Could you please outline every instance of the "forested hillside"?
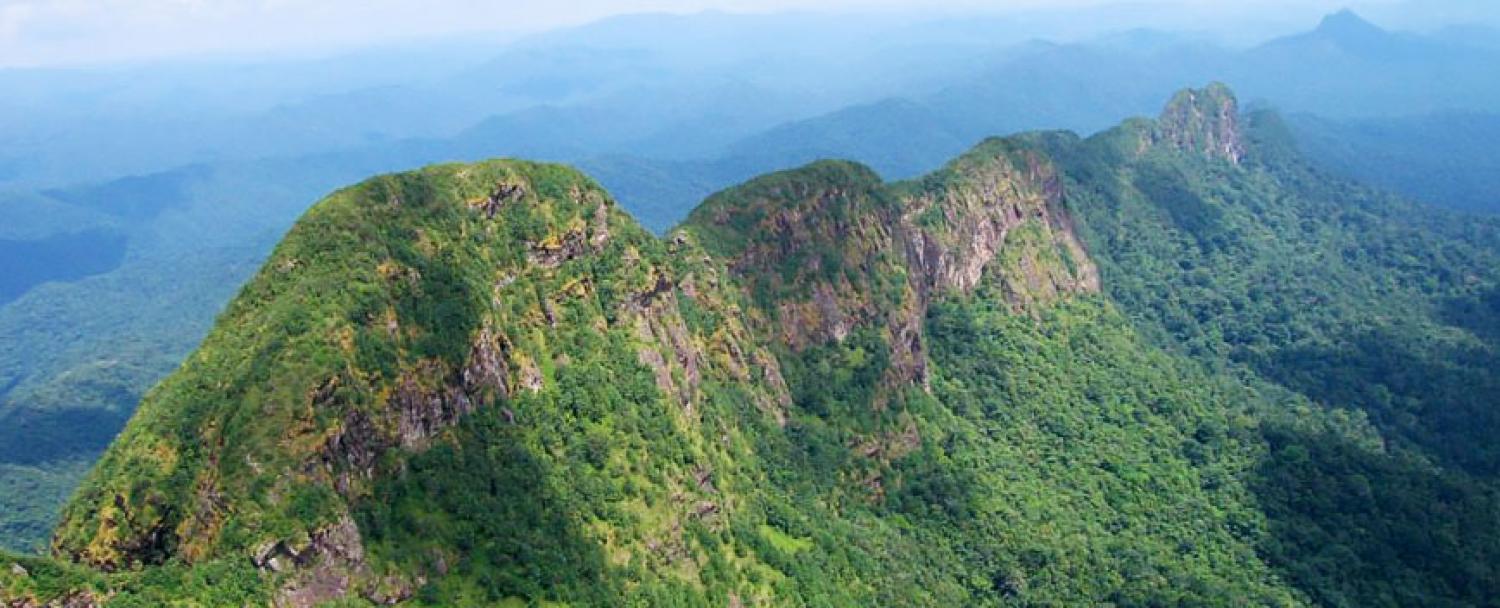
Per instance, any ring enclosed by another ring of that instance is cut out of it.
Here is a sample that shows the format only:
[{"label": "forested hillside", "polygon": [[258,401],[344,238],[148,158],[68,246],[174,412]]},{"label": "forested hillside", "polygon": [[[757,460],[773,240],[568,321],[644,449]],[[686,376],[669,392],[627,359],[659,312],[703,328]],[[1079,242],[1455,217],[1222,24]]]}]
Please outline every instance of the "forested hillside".
[{"label": "forested hillside", "polygon": [[890,184],[862,165],[831,160],[758,178],[712,196],[663,238],[640,228],[589,178],[561,166],[501,160],[382,176],[333,194],[301,219],[182,368],[152,391],[66,510],[48,560],[3,558],[0,597],[23,603],[63,598],[130,606],[187,598],[214,604],[406,603],[436,605],[554,602],[572,605],[1481,605],[1500,590],[1494,414],[1500,223],[1421,207],[1311,168],[1273,113],[1241,114],[1231,92],[1219,85],[1178,94],[1157,120],[1136,120],[1087,139],[1059,132],[989,140],[926,177]]},{"label": "forested hillside", "polygon": [[[1137,122],[1082,142],[1064,134],[1034,137],[1068,168],[1070,200],[1112,300],[1155,342],[1257,386],[1276,404],[1259,415],[1268,454],[1251,481],[1273,536],[1259,545],[1263,556],[1321,605],[1481,605],[1498,580],[1491,565],[1500,549],[1493,522],[1500,509],[1493,438],[1500,422],[1495,294],[1500,268],[1500,221],[1433,210],[1325,173],[1300,158],[1281,119],[1271,112],[1213,114],[1207,110],[1232,102],[1227,91],[1210,89],[1194,108],[1180,97],[1160,124],[1193,124],[1206,115],[1239,138],[1205,141],[1222,152],[1217,159],[1140,150],[1152,127]],[[1368,435],[1340,429],[1346,420],[1374,428]],[[1283,406],[1290,399],[1314,403],[1314,411]]]},{"label": "forested hillside", "polygon": [[[477,36],[307,60],[244,62],[211,58],[190,64],[0,71],[0,190],[0,310],[0,547],[39,551],[63,501],[151,387],[177,367],[210,330],[213,319],[312,200],[368,175],[455,160],[518,157],[571,163],[598,181],[648,230],[665,233],[710,194],[762,174],[832,157],[860,162],[888,180],[920,178],[989,135],[1062,127],[1088,135],[1133,114],[1151,113],[1178,86],[1214,78],[1230,81],[1250,99],[1292,112],[1289,123],[1301,149],[1321,167],[1435,206],[1490,212],[1500,203],[1491,149],[1500,94],[1488,74],[1499,60],[1485,27],[1462,25],[1414,33],[1408,20],[1340,12],[1297,34],[1309,21],[1234,28],[1235,45],[1208,32],[1123,28],[1162,8],[1149,4],[1126,9],[1044,8],[1028,19],[935,16],[919,11],[858,18],[830,13],[625,16],[522,40]],[[1460,12],[1422,9],[1449,22]]]}]

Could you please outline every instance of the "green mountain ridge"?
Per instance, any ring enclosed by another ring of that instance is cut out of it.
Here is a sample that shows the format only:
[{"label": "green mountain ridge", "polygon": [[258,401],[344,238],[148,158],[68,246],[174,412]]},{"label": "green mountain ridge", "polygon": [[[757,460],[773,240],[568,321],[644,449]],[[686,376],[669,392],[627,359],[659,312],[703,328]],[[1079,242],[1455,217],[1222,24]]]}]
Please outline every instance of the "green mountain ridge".
[{"label": "green mountain ridge", "polygon": [[1057,132],[988,140],[929,176],[891,184],[857,163],[826,161],[758,178],[710,197],[676,230],[657,238],[631,220],[592,180],[566,167],[514,161],[442,166],[375,178],[327,197],[299,221],[182,367],[150,392],[65,510],[52,544],[54,559],[0,557],[0,597],[12,603],[293,605],[565,603],[571,605],[1466,605],[1484,601],[1500,584],[1495,455],[1482,440],[1494,430],[1495,297],[1500,225],[1415,206],[1308,169],[1271,113],[1240,114],[1227,87],[1181,92],[1157,120],[1137,120],[1088,139]]},{"label": "green mountain ridge", "polygon": [[[42,159],[13,146],[0,171],[41,191],[0,193],[5,215],[0,260],[11,255],[10,301],[0,307],[0,410],[0,503],[0,545],[15,550],[41,549],[80,462],[95,460],[147,390],[177,366],[205,335],[217,313],[311,201],[340,185],[399,168],[500,154],[572,162],[610,191],[639,221],[654,231],[666,231],[709,194],[760,174],[826,157],[861,161],[889,179],[915,178],[937,168],[986,135],[1060,126],[1089,133],[1155,107],[1185,82],[1224,77],[1251,96],[1288,110],[1322,112],[1328,117],[1292,119],[1305,153],[1363,181],[1441,206],[1482,212],[1495,206],[1494,165],[1488,153],[1495,125],[1484,114],[1351,119],[1348,111],[1378,115],[1486,109],[1486,78],[1464,78],[1494,65],[1481,31],[1442,31],[1419,35],[1378,32],[1374,38],[1321,31],[1280,41],[1277,52],[1216,50],[1208,41],[1142,31],[1075,44],[1031,43],[1011,49],[1003,36],[1017,25],[985,19],[871,30],[845,19],[796,17],[655,18],[572,31],[588,48],[564,35],[529,51],[516,48],[485,62],[491,44],[339,60],[308,73],[309,66],[262,66],[232,88],[207,77],[224,66],[200,66],[174,76],[146,71],[68,76],[87,89],[114,82],[125,88],[93,99],[69,121],[39,115],[73,105],[48,77],[15,82],[39,96],[17,113],[26,125],[52,124],[68,137],[41,136]],[[749,89],[742,63],[730,77],[640,78],[646,72],[662,75],[648,48],[673,48],[697,61],[729,53],[758,53],[745,36],[766,41],[766,27],[829,50],[838,66],[759,60]],[[207,118],[226,101],[256,107],[286,92],[277,74],[315,89],[423,65],[450,56],[431,76],[458,70],[435,89],[389,87],[307,99],[265,115]],[[148,113],[165,112],[211,131],[231,149],[203,149],[203,128],[140,128],[142,114],[108,119],[121,91],[135,90]],[[854,46],[956,35],[965,42],[937,55]],[[820,100],[766,93],[796,82],[827,90],[831,68],[845,93]],[[684,39],[643,34],[680,30],[690,23],[703,47],[683,50]],[[849,86],[878,72],[882,86],[858,92]],[[100,139],[137,146],[130,155]],[[684,102],[666,109],[662,97]]]}]

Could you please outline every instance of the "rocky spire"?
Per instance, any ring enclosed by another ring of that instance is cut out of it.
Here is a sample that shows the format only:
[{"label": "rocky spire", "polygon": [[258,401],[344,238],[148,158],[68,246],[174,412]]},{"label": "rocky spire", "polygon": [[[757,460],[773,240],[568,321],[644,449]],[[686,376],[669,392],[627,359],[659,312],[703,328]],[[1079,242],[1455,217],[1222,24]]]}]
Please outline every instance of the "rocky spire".
[{"label": "rocky spire", "polygon": [[1168,145],[1185,152],[1196,152],[1238,164],[1245,155],[1245,147],[1240,127],[1237,101],[1232,91],[1225,84],[1213,83],[1202,89],[1187,89],[1176,94],[1161,114],[1153,138],[1157,145]]}]

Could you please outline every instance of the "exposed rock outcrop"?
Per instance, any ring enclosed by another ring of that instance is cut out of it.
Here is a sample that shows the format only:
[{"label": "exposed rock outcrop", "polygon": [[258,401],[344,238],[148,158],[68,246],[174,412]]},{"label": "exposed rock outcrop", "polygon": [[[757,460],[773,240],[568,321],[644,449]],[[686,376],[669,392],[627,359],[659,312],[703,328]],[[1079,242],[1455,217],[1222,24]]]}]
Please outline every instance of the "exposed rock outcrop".
[{"label": "exposed rock outcrop", "polygon": [[312,533],[304,544],[293,544],[283,541],[269,541],[256,548],[250,560],[258,568],[271,572],[292,575],[275,597],[275,606],[287,608],[309,608],[349,596],[363,580],[370,579],[361,534],[352,519],[346,517]]},{"label": "exposed rock outcrop", "polygon": [[584,229],[575,228],[558,235],[549,236],[545,239],[530,245],[527,259],[529,263],[544,268],[554,268],[567,261],[577,258],[585,252],[587,240]]},{"label": "exposed rock outcrop", "polygon": [[1203,89],[1189,89],[1178,93],[1159,117],[1154,132],[1150,135],[1153,144],[1171,146],[1180,151],[1197,153],[1239,164],[1245,155],[1246,147],[1240,127],[1237,101],[1232,91],[1223,84],[1215,83]]},{"label": "exposed rock outcrop", "polygon": [[[922,182],[884,186],[869,170],[849,163],[827,162],[760,179],[709,200],[688,221],[706,234],[736,233],[723,239],[742,244],[729,253],[730,268],[760,307],[754,318],[760,329],[795,352],[824,343],[842,341],[859,327],[879,327],[891,351],[886,389],[871,406],[880,408],[888,395],[909,385],[927,386],[923,325],[930,300],[946,293],[971,293],[992,269],[1005,262],[1000,274],[1012,306],[1019,310],[1037,307],[1069,294],[1099,290],[1098,272],[1079,241],[1065,207],[1062,180],[1053,164],[1039,151],[1008,140],[991,140]],[[1035,242],[1011,243],[1012,232],[1031,225]]]},{"label": "exposed rock outcrop", "polygon": [[665,395],[671,396],[690,416],[693,412],[704,365],[703,354],[693,340],[681,316],[673,282],[659,272],[646,290],[628,296],[626,310],[635,316],[636,332],[643,344],[638,351],[638,361],[652,370],[659,390]]},{"label": "exposed rock outcrop", "polygon": [[8,600],[3,604],[5,608],[102,608],[110,598],[100,596],[90,591],[75,591],[66,594],[62,597],[43,602],[27,598]]},{"label": "exposed rock outcrop", "polygon": [[510,181],[497,182],[487,197],[476,199],[470,202],[471,206],[479,208],[485,215],[487,219],[493,219],[504,205],[513,201],[517,201],[526,195],[527,189],[523,183]]}]

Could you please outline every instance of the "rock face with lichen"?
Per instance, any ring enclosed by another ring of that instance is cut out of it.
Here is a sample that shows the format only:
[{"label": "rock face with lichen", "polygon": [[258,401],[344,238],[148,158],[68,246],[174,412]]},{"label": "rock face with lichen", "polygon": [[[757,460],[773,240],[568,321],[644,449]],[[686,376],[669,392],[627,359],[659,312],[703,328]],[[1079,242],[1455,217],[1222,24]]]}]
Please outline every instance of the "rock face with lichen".
[{"label": "rock face with lichen", "polygon": [[1240,117],[1236,98],[1226,85],[1215,83],[1203,89],[1190,89],[1179,92],[1169,103],[1162,113],[1151,136],[1152,142],[1169,145],[1181,151],[1197,153],[1239,164],[1247,152],[1239,123]]},{"label": "rock face with lichen", "polygon": [[1099,276],[1073,229],[1056,167],[1040,152],[1017,143],[997,139],[986,142],[923,180],[886,185],[866,167],[844,162],[829,161],[759,179],[713,196],[690,215],[685,227],[724,259],[756,305],[753,323],[793,353],[814,345],[840,341],[862,325],[879,327],[891,348],[890,388],[927,382],[921,327],[932,297],[973,292],[988,271],[1006,284],[1009,303],[1019,310],[1043,305],[1069,294],[1098,292]]}]

